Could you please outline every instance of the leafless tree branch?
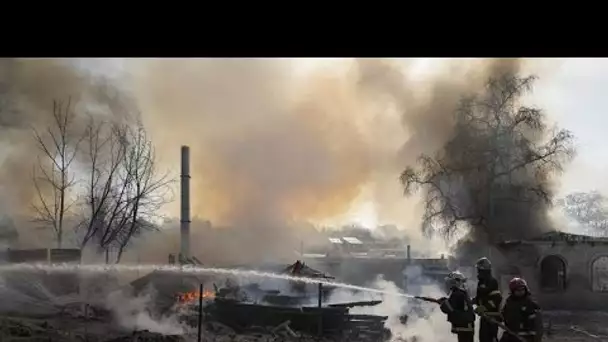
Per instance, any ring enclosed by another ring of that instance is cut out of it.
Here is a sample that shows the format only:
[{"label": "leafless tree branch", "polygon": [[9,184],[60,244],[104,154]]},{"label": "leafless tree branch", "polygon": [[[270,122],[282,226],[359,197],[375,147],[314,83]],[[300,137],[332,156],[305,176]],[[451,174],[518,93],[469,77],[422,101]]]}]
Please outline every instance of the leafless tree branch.
[{"label": "leafless tree branch", "polygon": [[543,122],[543,113],[539,109],[525,106],[520,103],[521,96],[531,90],[535,76],[521,78],[511,75],[489,80],[483,93],[463,98],[459,107],[455,112],[455,134],[435,156],[421,155],[416,166],[406,168],[400,177],[406,195],[410,195],[421,189],[424,191],[425,209],[422,226],[426,233],[439,233],[448,238],[459,230],[459,223],[465,223],[487,231],[488,226],[496,223],[495,209],[503,202],[518,202],[535,203],[550,201],[551,197],[546,184],[550,175],[562,169],[563,164],[574,156],[573,135],[565,130],[547,131]]},{"label": "leafless tree branch", "polygon": [[91,121],[87,129],[87,157],[90,173],[87,184],[86,204],[88,208],[85,222],[82,224],[83,232],[82,247],[93,240],[103,250],[114,249],[119,251],[115,262],[119,262],[125,249],[133,237],[147,230],[154,229],[153,221],[158,215],[158,209],[167,202],[167,197],[172,181],[167,174],[160,174],[156,167],[154,147],[141,123],[134,126],[124,123],[107,124]]},{"label": "leafless tree branch", "polygon": [[47,127],[43,135],[37,129],[33,129],[33,135],[41,154],[37,159],[37,165],[33,173],[33,181],[37,196],[37,203],[33,204],[36,215],[35,220],[54,229],[58,247],[62,246],[64,231],[64,223],[66,214],[72,207],[74,203],[70,197],[70,191],[76,183],[75,177],[71,170],[73,162],[77,154],[83,137],[75,133],[73,127],[74,115],[70,98],[66,104],[54,101],[52,114],[53,118],[51,126]]}]

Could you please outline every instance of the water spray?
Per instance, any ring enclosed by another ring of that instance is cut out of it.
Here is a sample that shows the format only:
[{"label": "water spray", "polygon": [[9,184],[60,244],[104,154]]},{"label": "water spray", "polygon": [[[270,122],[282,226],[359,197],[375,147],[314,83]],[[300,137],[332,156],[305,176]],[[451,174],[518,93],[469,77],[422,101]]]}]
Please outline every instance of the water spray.
[{"label": "water spray", "polygon": [[181,266],[173,265],[132,265],[126,264],[122,265],[92,264],[86,265],[64,264],[53,264],[53,265],[38,263],[21,263],[0,266],[0,274],[4,272],[20,271],[33,272],[40,271],[54,273],[96,273],[119,272],[146,272],[159,271],[171,273],[227,275],[239,277],[250,277],[279,279],[310,284],[320,284],[353,290],[415,299],[415,296],[397,292],[392,292],[349,284],[312,278],[295,276],[250,270],[245,270],[222,268],[210,268],[186,265]]}]

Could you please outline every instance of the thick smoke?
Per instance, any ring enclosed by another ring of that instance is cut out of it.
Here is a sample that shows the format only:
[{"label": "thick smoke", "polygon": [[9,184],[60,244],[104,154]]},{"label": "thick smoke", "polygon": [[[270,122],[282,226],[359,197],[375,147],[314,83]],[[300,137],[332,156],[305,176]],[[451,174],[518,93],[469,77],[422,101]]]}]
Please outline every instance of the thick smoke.
[{"label": "thick smoke", "polygon": [[[494,118],[509,110],[509,115],[519,115],[526,112],[511,114],[521,102],[518,94],[513,98],[504,100],[510,77],[519,76],[520,62],[513,60],[489,63],[483,84],[468,83],[470,87],[460,96],[477,96],[483,103],[475,102],[476,122],[463,114],[456,115],[456,109],[462,108],[455,102],[440,111],[453,114],[446,118],[450,133],[440,147],[429,153],[442,166],[436,167],[431,164],[422,164],[427,173],[423,178],[427,179],[432,175],[432,181],[440,184],[441,190],[428,189],[427,201],[438,195],[448,198],[450,210],[441,209],[441,204],[432,207],[428,217],[438,214],[439,220],[430,221],[441,225],[440,231],[446,232],[445,227],[456,221],[468,222],[472,229],[468,240],[460,241],[466,245],[472,242],[482,243],[533,237],[555,229],[550,221],[548,202],[544,199],[551,199],[554,190],[551,175],[571,154],[569,133],[564,131],[550,137],[552,145],[540,149],[535,146],[544,144],[547,137],[542,129],[528,129],[525,125],[545,127],[545,117],[540,117],[540,123],[534,123],[535,117],[522,123],[517,117]],[[485,84],[489,77],[500,83],[499,88]],[[520,123],[517,129],[509,132],[507,126],[516,122]],[[544,154],[548,154],[535,164],[528,162]],[[502,125],[498,134],[490,125]],[[496,179],[494,175],[504,171],[506,176]],[[494,106],[490,109],[481,109],[483,105]],[[529,163],[531,167],[517,167]],[[489,165],[496,165],[494,171]],[[478,85],[487,85],[483,89]],[[501,112],[496,115],[493,110]]]},{"label": "thick smoke", "polygon": [[[168,160],[177,164],[175,149],[182,142],[191,146],[192,158],[193,213],[211,221],[214,226],[224,225],[236,230],[229,239],[247,241],[248,248],[239,247],[242,260],[260,260],[269,255],[293,255],[293,247],[300,245],[293,233],[293,222],[330,216],[347,210],[350,201],[358,195],[359,188],[369,177],[371,170],[367,145],[359,132],[356,122],[348,117],[357,118],[356,107],[348,108],[344,102],[350,98],[336,91],[338,80],[312,81],[318,84],[295,95],[293,90],[295,85],[290,78],[287,62],[271,60],[195,60],[176,63],[156,61],[147,66],[139,89],[147,124]],[[223,240],[220,245],[232,245],[231,241]]]},{"label": "thick smoke", "polygon": [[147,291],[135,296],[125,291],[116,291],[109,294],[105,302],[106,308],[112,312],[118,325],[123,328],[133,331],[148,330],[148,331],[165,335],[180,335],[186,332],[186,328],[178,320],[176,316],[171,316],[158,314],[156,306],[154,304],[156,293],[153,288],[148,288]]},{"label": "thick smoke", "polygon": [[[156,146],[163,167],[178,170],[180,144],[190,145],[192,156],[192,215],[213,223],[193,227],[193,234],[202,236],[191,243],[195,255],[205,250],[219,261],[223,255],[241,254],[233,262],[262,261],[271,255],[293,256],[311,230],[303,221],[321,222],[344,213],[362,198],[375,204],[380,223],[397,223],[413,237],[421,237],[418,230],[421,208],[416,199],[403,199],[397,175],[421,154],[437,152],[454,133],[453,113],[462,96],[481,91],[488,77],[519,71],[521,60],[475,60],[433,61],[435,68],[422,77],[416,74],[417,63],[410,61],[380,60],[336,60],[326,67],[303,76],[292,73],[295,61],[254,59],[224,59],[220,60],[92,60],[2,60],[2,120],[3,158],[0,184],[8,189],[2,203],[6,212],[28,207],[32,194],[29,172],[34,153],[29,125],[43,125],[48,119],[53,100],[72,96],[84,112],[107,113],[140,112]],[[169,229],[154,239],[153,254],[161,252],[156,243],[161,242],[172,252],[177,251],[177,231]],[[176,201],[166,208],[171,216],[179,216]]]},{"label": "thick smoke", "polygon": [[323,219],[345,212],[365,189],[369,189],[383,219],[416,226],[420,211],[402,199],[397,176],[404,166],[413,162],[421,153],[437,151],[453,133],[452,115],[462,96],[482,89],[488,77],[510,71],[518,71],[520,60],[476,60],[445,62],[445,67],[421,80],[412,76],[412,63],[381,60],[347,60],[335,62],[344,68],[324,69],[307,77],[307,81],[296,83],[286,61],[268,60],[192,60],[176,62],[159,60],[138,68],[138,96],[147,121],[168,163],[178,164],[176,146],[188,143],[192,148],[193,212],[217,224],[232,226],[258,249],[249,248],[247,259],[258,259],[264,255],[289,254],[300,244],[291,227],[293,221]]},{"label": "thick smoke", "polygon": [[15,221],[19,236],[19,244],[24,247],[39,246],[48,246],[52,238],[51,230],[38,230],[31,222],[33,201],[36,195],[32,182],[32,171],[37,157],[40,153],[33,137],[33,127],[44,132],[51,124],[54,100],[66,106],[69,101],[75,115],[74,130],[79,130],[86,121],[87,115],[118,115],[123,116],[137,112],[134,102],[130,101],[128,92],[121,88],[117,76],[107,72],[100,72],[99,68],[113,64],[112,60],[22,59],[0,59],[0,215],[8,216]]},{"label": "thick smoke", "polygon": [[[363,314],[387,316],[385,327],[391,331],[392,336],[391,341],[446,342],[454,339],[445,315],[440,310],[438,305],[410,299],[403,296],[404,292],[394,283],[379,277],[368,285],[373,288],[385,291],[388,294],[374,294],[350,291],[345,289],[335,289],[328,299],[328,303],[343,303],[382,300],[379,305],[368,307],[356,307],[349,310],[350,314]],[[412,270],[408,270],[407,294],[439,298],[446,295],[441,286],[434,281]],[[403,317],[408,317],[404,322]]]}]

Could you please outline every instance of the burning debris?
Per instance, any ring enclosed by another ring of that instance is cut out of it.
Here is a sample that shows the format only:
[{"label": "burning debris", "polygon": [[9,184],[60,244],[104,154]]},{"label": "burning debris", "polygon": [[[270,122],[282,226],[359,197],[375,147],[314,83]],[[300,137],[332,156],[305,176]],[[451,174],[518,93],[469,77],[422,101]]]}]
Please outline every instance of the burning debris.
[{"label": "burning debris", "polygon": [[215,298],[216,295],[214,291],[204,290],[202,295],[198,292],[200,291],[194,291],[183,293],[178,293],[177,296],[177,301],[182,304],[185,304],[192,303],[199,300],[200,298],[205,299],[211,299]]},{"label": "burning debris", "polygon": [[[250,333],[273,336],[284,334],[290,338],[304,338],[305,336],[330,338],[338,340],[344,338],[355,341],[385,340],[391,335],[385,327],[388,316],[350,313],[353,308],[372,307],[381,304],[382,300],[333,303],[322,305],[330,300],[331,292],[323,289],[327,286],[319,284],[305,284],[311,286],[305,289],[295,285],[302,282],[284,280],[288,293],[284,294],[279,290],[263,290],[258,283],[248,283],[240,285],[228,278],[221,289],[213,283],[214,292],[201,285],[198,289],[183,293],[178,293],[176,297],[177,305],[183,308],[181,312],[182,320],[194,323],[196,315],[203,315],[206,329],[212,329],[221,326],[240,336],[246,336]],[[283,269],[282,274],[305,277],[309,279],[329,279],[333,277],[309,267],[299,260]],[[196,308],[203,304],[202,311],[197,313],[191,308]]]}]

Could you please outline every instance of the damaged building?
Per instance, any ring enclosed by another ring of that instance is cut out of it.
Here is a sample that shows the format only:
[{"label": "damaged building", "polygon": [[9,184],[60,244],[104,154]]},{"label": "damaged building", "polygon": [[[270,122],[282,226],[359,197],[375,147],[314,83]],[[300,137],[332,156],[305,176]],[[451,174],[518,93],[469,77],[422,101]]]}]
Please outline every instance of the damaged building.
[{"label": "damaged building", "polygon": [[496,251],[491,256],[495,261],[497,274],[500,280],[503,291],[507,291],[508,281],[515,276],[521,276],[527,280],[532,292],[542,307],[549,310],[553,309],[570,310],[606,310],[608,306],[608,238],[600,238],[556,232],[551,232],[529,240],[505,241],[499,244]]},{"label": "damaged building", "polygon": [[[504,241],[491,248],[488,255],[493,261],[497,278],[501,283],[502,290],[507,293],[509,280],[517,276],[525,278],[542,307],[548,310],[606,310],[608,306],[608,238],[601,238],[557,232],[551,232],[529,240]],[[325,253],[305,254],[304,259],[310,264],[334,275],[342,281],[361,285],[368,284],[380,276],[409,291],[417,291],[411,288],[413,278],[417,278],[416,283],[420,284],[420,279],[441,282],[451,269],[457,268],[474,280],[474,261],[457,263],[450,258],[413,258],[408,246],[400,249],[387,249],[377,248],[350,236],[349,238],[331,238],[330,242],[333,246]]]},{"label": "damaged building", "polygon": [[381,275],[384,279],[392,281],[400,286],[403,281],[403,272],[408,260],[405,248],[395,249],[381,249],[368,241],[363,242],[360,238],[350,236],[340,238],[336,237],[328,238],[329,243],[325,250],[314,253],[303,253],[303,259],[310,265],[324,271],[336,276],[341,281],[354,284],[363,285],[367,284],[375,280],[377,276]]},{"label": "damaged building", "polygon": [[353,236],[333,237],[328,238],[329,243],[325,250],[314,253],[306,253],[302,255],[306,262],[335,276],[343,282],[360,285],[368,285],[380,277],[385,280],[390,281],[405,290],[414,283],[420,284],[438,281],[442,282],[451,269],[447,266],[453,261],[442,255],[437,258],[415,258],[416,253],[412,251],[410,246],[402,242],[365,239]]}]

